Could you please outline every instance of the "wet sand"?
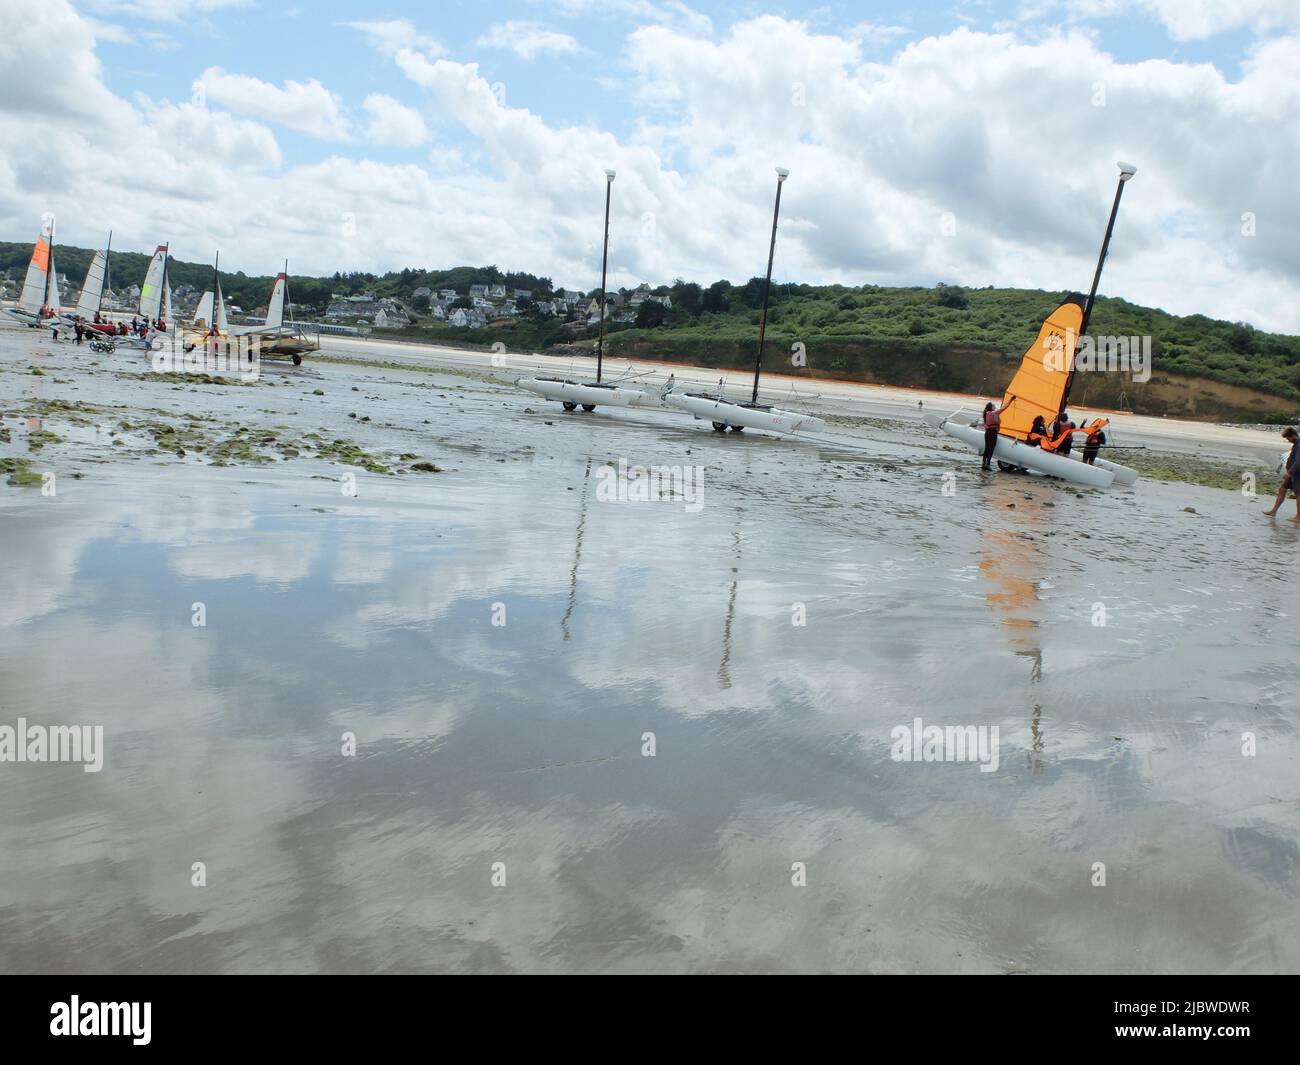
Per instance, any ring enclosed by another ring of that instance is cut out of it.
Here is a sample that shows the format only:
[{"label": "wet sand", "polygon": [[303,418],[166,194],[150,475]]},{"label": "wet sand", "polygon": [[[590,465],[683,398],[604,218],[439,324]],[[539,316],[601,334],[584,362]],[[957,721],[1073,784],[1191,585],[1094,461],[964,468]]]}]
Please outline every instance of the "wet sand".
[{"label": "wet sand", "polygon": [[[66,764],[0,764],[0,970],[12,972],[602,971],[1118,972],[1293,972],[1300,968],[1300,826],[1290,576],[1300,531],[1239,491],[1142,480],[1133,490],[1081,491],[1043,478],[980,474],[975,456],[915,423],[916,398],[825,388],[831,441],[729,435],[659,410],[570,414],[494,379],[485,356],[428,354],[370,341],[336,346],[339,355],[416,364],[409,370],[330,362],[266,367],[255,385],[186,385],[150,377],[138,352],[101,356],[0,327],[1,455],[57,477],[57,491],[0,486],[0,723],[102,724],[107,748],[101,773]],[[1245,468],[1274,463],[1281,447],[1266,433],[1135,421],[1121,435]],[[890,731],[919,717],[932,724],[999,727],[1000,764],[895,762]],[[603,467],[618,464],[703,467],[701,504],[606,500]]]}]

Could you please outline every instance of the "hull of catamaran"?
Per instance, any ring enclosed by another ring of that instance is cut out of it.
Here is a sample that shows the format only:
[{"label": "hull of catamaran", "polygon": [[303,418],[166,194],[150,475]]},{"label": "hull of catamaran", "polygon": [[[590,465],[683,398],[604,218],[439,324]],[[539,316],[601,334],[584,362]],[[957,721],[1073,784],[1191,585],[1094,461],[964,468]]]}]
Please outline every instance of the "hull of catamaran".
[{"label": "hull of catamaran", "polygon": [[[1111,471],[1114,476],[1114,484],[1125,487],[1131,486],[1137,482],[1139,475],[1137,471],[1131,468],[1104,458],[1096,457],[1093,464],[1099,468]],[[1068,458],[1082,463],[1082,452],[1073,449]],[[1076,443],[1076,449],[1080,446]]]},{"label": "hull of catamaran", "polygon": [[[104,323],[99,323],[83,318],[81,322],[83,329],[89,332],[94,332],[117,336],[116,326]],[[75,327],[78,319],[78,312],[68,312],[64,311],[58,316],[59,324],[70,329]]]},{"label": "hull of catamaran", "polygon": [[[999,436],[994,455],[995,460],[1091,487],[1108,487],[1115,481],[1115,475],[1111,470],[1077,461],[1071,457],[1048,452],[1006,436]],[[926,421],[982,454],[985,443],[983,429],[939,416],[925,415]]]},{"label": "hull of catamaran", "polygon": [[824,431],[826,425],[822,419],[800,413],[771,408],[757,408],[711,397],[674,392],[665,396],[665,402],[688,412],[698,419],[729,427],[756,428],[784,434],[791,434],[799,432],[819,433]]},{"label": "hull of catamaran", "polygon": [[578,405],[591,406],[635,406],[644,402],[648,395],[643,391],[602,384],[584,383],[552,378],[524,378],[516,381],[518,386],[545,398]]},{"label": "hull of catamaran", "polygon": [[50,319],[42,318],[40,314],[16,306],[5,308],[5,313],[24,325],[35,328],[49,323]]},{"label": "hull of catamaran", "polygon": [[262,327],[253,326],[231,330],[231,336],[246,338],[246,342],[257,341],[261,357],[298,357],[319,350],[319,339],[302,332],[293,327],[267,330]]}]

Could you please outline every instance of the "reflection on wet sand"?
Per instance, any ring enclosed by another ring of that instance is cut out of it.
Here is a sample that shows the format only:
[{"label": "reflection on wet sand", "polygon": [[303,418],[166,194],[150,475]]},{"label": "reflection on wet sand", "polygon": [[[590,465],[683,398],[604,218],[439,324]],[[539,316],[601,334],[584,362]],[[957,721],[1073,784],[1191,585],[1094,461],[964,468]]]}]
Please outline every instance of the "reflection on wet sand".
[{"label": "reflection on wet sand", "polygon": [[[355,431],[370,451],[421,452],[446,468],[435,477],[358,474],[358,496],[340,495],[338,466],[303,459],[225,470],[158,457],[96,464],[94,446],[68,453],[89,473],[55,498],[0,492],[0,688],[4,719],[105,725],[105,768],[95,775],[68,766],[0,765],[0,968],[9,971],[673,971],[1266,972],[1300,968],[1294,766],[1300,760],[1285,545],[1233,494],[1150,484],[1140,497],[1064,491],[1043,479],[974,475],[962,454],[955,499],[932,489],[955,460],[906,430],[881,430],[893,470],[869,456],[838,465],[833,449],[742,444],[638,418],[542,419],[487,383],[471,386],[327,366],[275,388],[151,392],[136,379],[95,378],[114,402],[199,402],[226,417],[331,425],[365,402],[375,418]],[[996,774],[959,764],[898,765],[887,755],[890,727],[917,718],[999,724],[1006,750]],[[592,472],[607,460],[682,465],[707,455],[709,495],[698,514],[670,502],[594,506]],[[1098,859],[1111,867],[1113,889],[1091,889],[1086,870]],[[1106,628],[1077,608],[1102,600],[1110,608]],[[207,888],[191,887],[191,863],[207,862]],[[806,862],[809,887],[790,886],[793,861]],[[789,623],[794,602],[808,604],[806,627]],[[1255,758],[1239,754],[1245,731],[1259,740]],[[494,862],[507,866],[507,887],[490,884]],[[191,625],[193,603],[206,604],[206,627]],[[489,622],[496,602],[508,607],[508,625]]]},{"label": "reflection on wet sand", "polygon": [[569,595],[565,612],[561,620],[561,628],[564,640],[568,642],[571,638],[568,624],[577,602],[577,581],[582,549],[583,538],[587,516],[587,501],[592,461],[588,456],[583,474],[579,515],[574,543],[574,557],[570,574]]},{"label": "reflection on wet sand", "polygon": [[732,579],[729,586],[728,599],[723,630],[722,655],[718,671],[718,687],[724,690],[731,688],[730,664],[732,652],[732,630],[734,621],[738,582],[739,566],[741,558],[741,534],[738,528],[733,534],[735,564],[731,567]]}]

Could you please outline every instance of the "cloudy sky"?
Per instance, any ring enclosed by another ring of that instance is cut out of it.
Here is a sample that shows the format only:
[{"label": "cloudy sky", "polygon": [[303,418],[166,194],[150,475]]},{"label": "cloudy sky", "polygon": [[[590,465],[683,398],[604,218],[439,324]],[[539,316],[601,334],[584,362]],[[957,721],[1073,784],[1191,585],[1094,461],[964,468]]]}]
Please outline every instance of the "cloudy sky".
[{"label": "cloudy sky", "polygon": [[277,4],[240,0],[0,0],[0,239],[32,240],[44,211],[56,214],[60,241],[93,247],[113,228],[115,247],[146,251],[166,240],[180,259],[205,261],[218,249],[229,268],[271,274],[285,257],[298,274],[495,263],[585,288],[597,285],[604,167],[616,168],[610,259],[616,284],[747,278],[763,270],[775,165],[789,167],[775,275],[786,281],[1087,287],[1121,158],[1140,167],[1126,194],[1102,291],[1142,303],[1300,334],[1300,228],[1293,189],[1300,169],[1300,0],[949,0],[929,6],[912,2],[652,2],[648,0],[530,0]]}]

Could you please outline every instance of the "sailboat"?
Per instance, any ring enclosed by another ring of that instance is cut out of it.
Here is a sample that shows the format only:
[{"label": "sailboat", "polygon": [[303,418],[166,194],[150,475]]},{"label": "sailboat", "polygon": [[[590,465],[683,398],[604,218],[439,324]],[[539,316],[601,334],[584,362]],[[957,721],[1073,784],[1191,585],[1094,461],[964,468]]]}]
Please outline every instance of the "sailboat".
[{"label": "sailboat", "polygon": [[748,427],[764,429],[778,433],[821,432],[825,429],[824,420],[801,413],[779,409],[758,402],[760,377],[782,187],[789,174],[788,169],[776,167],[777,184],[768,260],[763,292],[757,353],[750,402],[738,402],[725,398],[720,384],[716,393],[669,391],[664,397],[665,402],[690,413],[698,420],[711,421],[715,431],[724,432],[729,428],[736,433]]},{"label": "sailboat", "polygon": [[[1136,174],[1136,167],[1120,161],[1120,175],[1091,288],[1084,305],[1073,299],[1056,308],[1043,322],[1038,335],[1025,354],[1003,398],[1004,411],[994,454],[1002,470],[1030,470],[1095,487],[1108,487],[1113,484],[1132,485],[1140,476],[1134,469],[1097,457],[1092,465],[1084,462],[1081,455],[1072,450],[1062,454],[1057,449],[1065,438],[1079,432],[1089,433],[1109,423],[1102,417],[1086,426],[1064,431],[1053,440],[1045,439],[1040,447],[1027,444],[1036,417],[1040,415],[1049,425],[1066,406],[1075,374],[1075,361],[1082,338],[1086,334],[1125,184]],[[984,445],[984,430],[959,419],[959,411],[947,416],[925,414],[925,421],[982,452]]]},{"label": "sailboat", "polygon": [[303,354],[319,350],[319,338],[312,338],[293,322],[285,323],[286,306],[292,311],[292,305],[287,296],[287,259],[283,271],[277,276],[273,285],[264,324],[236,330],[233,335],[258,338],[261,356],[276,355],[290,357],[294,365],[301,365]]},{"label": "sailboat", "polygon": [[74,310],[60,315],[62,321],[73,328],[79,320],[83,330],[113,336],[117,335],[116,326],[110,323],[97,321],[102,310],[111,246],[112,234],[110,230],[105,250],[96,250],[89,266]]},{"label": "sailboat", "polygon": [[559,400],[566,411],[573,411],[580,405],[588,412],[593,411],[597,405],[634,406],[646,400],[648,396],[644,391],[620,387],[603,381],[603,352],[605,333],[606,293],[610,210],[612,183],[617,173],[613,169],[605,169],[606,189],[602,274],[599,303],[599,332],[597,348],[597,365],[595,382],[548,376],[517,379],[516,385],[545,398]]},{"label": "sailboat", "polygon": [[36,241],[16,307],[6,308],[6,313],[28,326],[33,328],[48,325],[59,326],[60,298],[54,254],[54,215],[49,215],[43,222],[41,232]]},{"label": "sailboat", "polygon": [[172,328],[171,289],[168,278],[169,268],[169,245],[159,245],[156,249],[147,267],[138,305],[138,316],[148,323],[144,334],[118,335],[116,345],[145,349],[151,348],[155,340],[164,336]]},{"label": "sailboat", "polygon": [[215,336],[224,338],[229,336],[229,324],[221,288],[219,274],[219,252],[214,261],[213,286],[204,291],[196,308],[189,332],[200,339]]}]

